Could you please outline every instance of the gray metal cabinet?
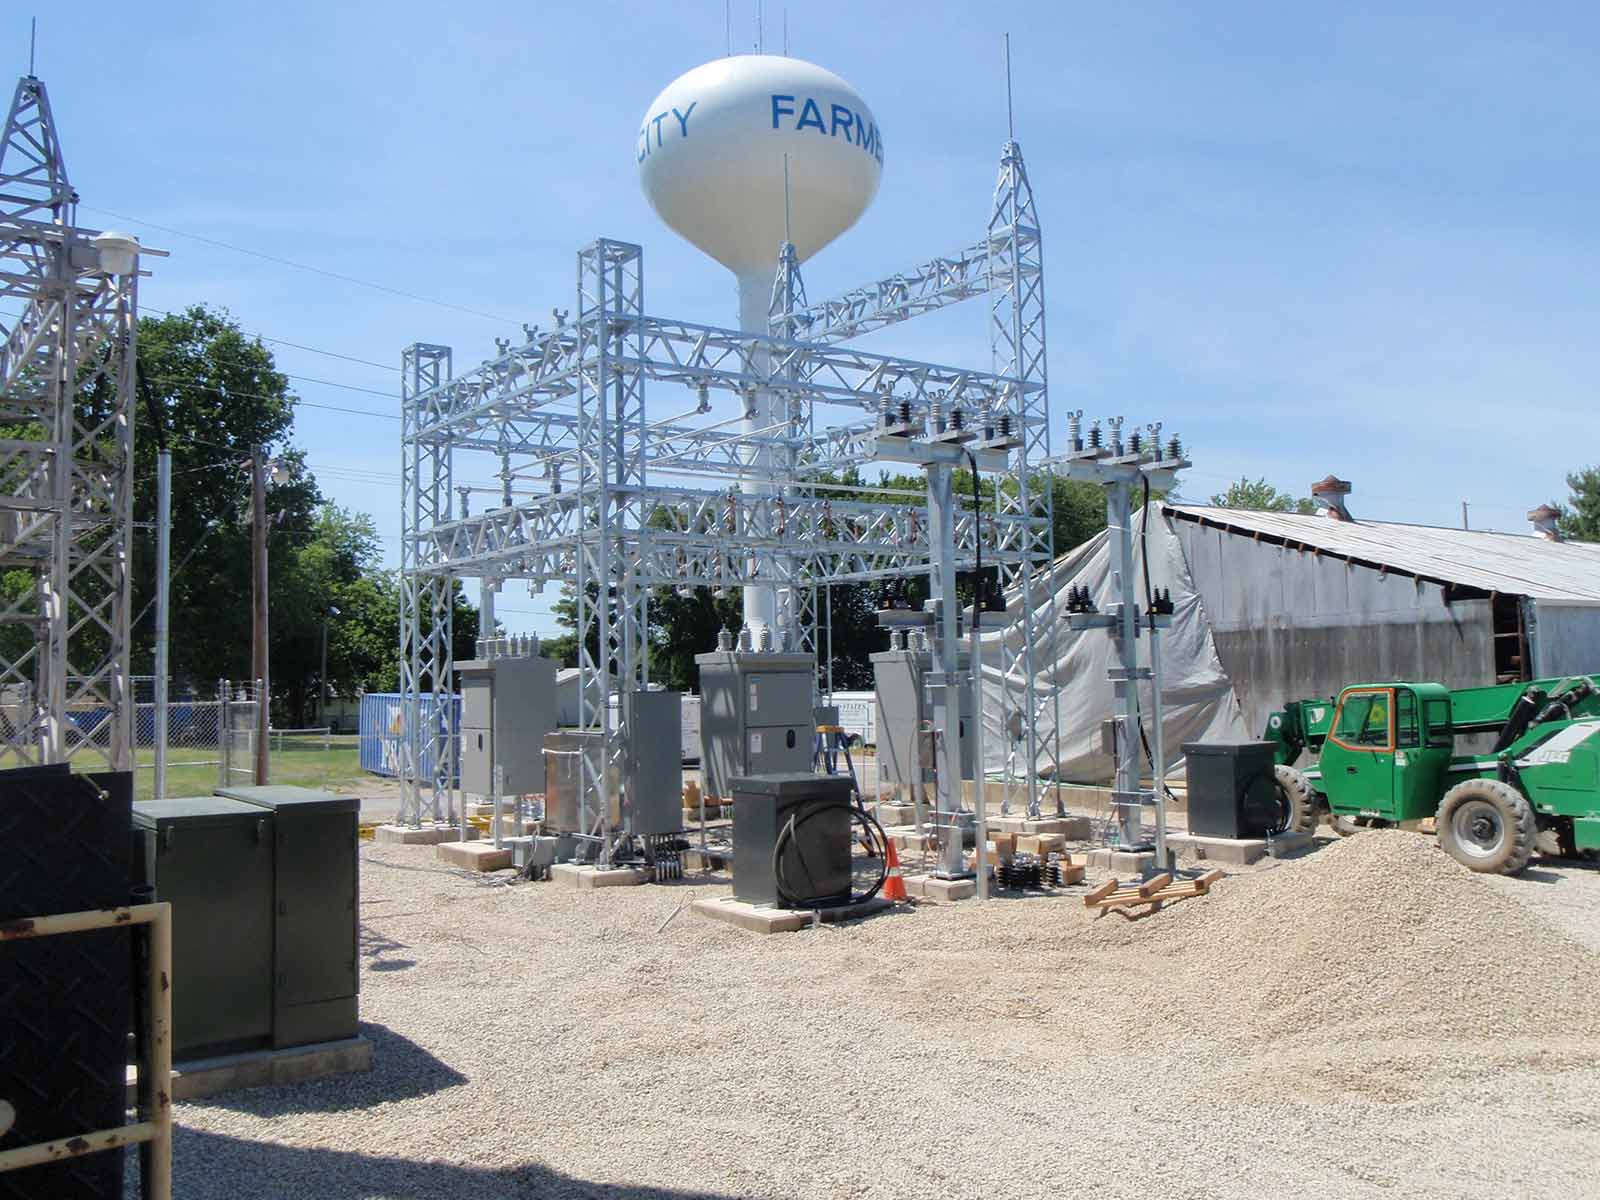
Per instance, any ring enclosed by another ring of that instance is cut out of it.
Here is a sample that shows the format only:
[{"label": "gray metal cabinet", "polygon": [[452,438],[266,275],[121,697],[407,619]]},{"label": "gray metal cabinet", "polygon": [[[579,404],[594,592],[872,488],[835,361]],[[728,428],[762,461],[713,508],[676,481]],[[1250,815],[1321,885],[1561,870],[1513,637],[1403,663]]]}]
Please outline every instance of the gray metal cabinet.
[{"label": "gray metal cabinet", "polygon": [[136,875],[173,907],[173,1054],[179,1060],[260,1047],[270,1042],[273,1026],[273,921],[274,855],[272,815],[250,804],[217,796],[136,802],[133,806]]},{"label": "gray metal cabinet", "polygon": [[495,766],[500,767],[506,796],[539,791],[544,785],[543,736],[557,728],[556,663],[534,656],[505,656],[467,661],[457,665],[462,698],[461,767],[462,790],[485,797],[493,791]]},{"label": "gray metal cabinet", "polygon": [[735,651],[711,651],[696,656],[701,686],[701,768],[705,793],[713,798],[730,797],[732,780],[738,776],[809,771],[815,730],[812,708],[815,666],[810,655]]},{"label": "gray metal cabinet", "polygon": [[678,832],[682,827],[682,703],[680,693],[668,691],[634,691],[622,693],[628,731],[626,776],[630,808],[626,831],[640,837]]},{"label": "gray metal cabinet", "polygon": [[[933,715],[925,684],[926,677],[933,667],[929,650],[891,650],[871,654],[875,682],[877,750],[885,781],[899,785],[932,782],[935,768],[930,727]],[[972,740],[968,735],[972,704],[970,680],[965,678],[969,670],[969,655],[959,655],[958,670],[963,675],[957,721],[958,746],[962,780],[973,779]]]},{"label": "gray metal cabinet", "polygon": [[358,870],[357,857],[357,822],[359,800],[295,786],[220,788],[222,794],[271,813],[274,821],[273,1046],[282,1047],[349,1038],[357,1032],[358,955],[357,936]]}]

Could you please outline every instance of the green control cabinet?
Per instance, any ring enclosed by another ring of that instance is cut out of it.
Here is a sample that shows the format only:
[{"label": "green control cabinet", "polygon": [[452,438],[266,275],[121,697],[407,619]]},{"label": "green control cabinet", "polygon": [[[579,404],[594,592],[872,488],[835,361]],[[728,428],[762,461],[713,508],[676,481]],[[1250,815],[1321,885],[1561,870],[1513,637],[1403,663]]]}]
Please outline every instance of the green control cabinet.
[{"label": "green control cabinet", "polygon": [[357,853],[358,799],[315,790],[288,786],[223,787],[218,794],[243,803],[272,818],[274,828],[272,1028],[271,1046],[286,1047],[355,1037],[358,1028]]},{"label": "green control cabinet", "polygon": [[173,904],[173,1056],[183,1060],[267,1046],[272,1036],[273,911],[273,818],[259,807],[219,796],[135,802],[132,808],[134,881],[156,887],[159,899]]}]

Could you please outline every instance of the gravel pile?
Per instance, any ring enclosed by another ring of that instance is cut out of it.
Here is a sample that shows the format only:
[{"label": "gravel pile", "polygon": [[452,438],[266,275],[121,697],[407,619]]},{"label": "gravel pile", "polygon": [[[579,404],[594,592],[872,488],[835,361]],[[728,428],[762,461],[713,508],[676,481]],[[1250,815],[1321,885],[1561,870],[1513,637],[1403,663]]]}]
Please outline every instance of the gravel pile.
[{"label": "gravel pile", "polygon": [[[505,886],[440,868],[425,847],[362,847],[363,1022],[377,1049],[373,1073],[178,1105],[179,1200],[539,1197],[1053,1197],[1078,1191],[1157,1196],[1450,1196],[1589,1191],[1600,1106],[1600,1051],[1593,1033],[1594,958],[1505,891],[1464,874],[1426,843],[1372,833],[1250,876],[1142,922],[1091,918],[1075,896],[916,906],[849,926],[762,938],[692,915],[687,903],[728,889],[702,881],[577,893],[548,884]],[[1588,872],[1558,885],[1600,896],[1600,877]]]},{"label": "gravel pile", "polygon": [[1490,1029],[1501,1038],[1547,1031],[1552,1013],[1569,1013],[1568,1033],[1588,1038],[1600,1036],[1600,1008],[1592,1004],[1600,957],[1581,947],[1519,900],[1444,854],[1431,836],[1383,830],[1334,842],[1319,853],[1225,883],[1203,901],[1183,903],[1154,920],[1097,922],[1084,936],[1085,945],[1122,951],[1124,957],[1172,956],[1174,987],[1185,1000],[1163,1006],[1172,1019],[1197,1019],[1190,996],[1217,996],[1239,1035],[1269,1040],[1340,1029],[1341,1035],[1418,1036]]}]

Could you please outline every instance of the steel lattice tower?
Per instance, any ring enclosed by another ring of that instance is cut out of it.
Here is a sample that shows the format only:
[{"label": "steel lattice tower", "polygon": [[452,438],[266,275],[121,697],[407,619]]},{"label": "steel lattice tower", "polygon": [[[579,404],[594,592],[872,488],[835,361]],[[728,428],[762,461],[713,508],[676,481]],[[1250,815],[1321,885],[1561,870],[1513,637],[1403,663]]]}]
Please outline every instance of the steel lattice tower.
[{"label": "steel lattice tower", "polygon": [[0,444],[0,569],[31,575],[32,586],[0,596],[0,765],[70,762],[101,770],[132,768],[132,700],[129,683],[130,570],[134,386],[138,252],[131,239],[81,228],[44,83],[29,74],[17,84],[0,144],[0,298],[19,302],[23,310],[10,326],[0,326],[0,421],[12,428]]},{"label": "steel lattice tower", "polygon": [[[832,299],[808,305],[794,254],[779,247],[767,330],[736,330],[647,315],[641,248],[604,238],[578,252],[576,319],[557,312],[557,324],[453,379],[446,347],[416,345],[406,352],[403,430],[405,604],[402,621],[404,711],[423,746],[406,761],[404,821],[438,819],[456,739],[447,716],[422,729],[421,705],[430,696],[448,714],[448,597],[455,578],[524,579],[533,593],[553,582],[572,589],[577,611],[582,728],[601,732],[609,769],[588,763],[590,788],[609,792],[623,756],[628,730],[606,701],[611,688],[643,688],[648,678],[649,588],[775,586],[794,641],[813,652],[816,588],[930,573],[935,551],[923,508],[867,503],[838,494],[821,476],[874,461],[874,439],[887,407],[924,417],[959,409],[978,427],[1002,425],[1017,431],[995,514],[959,511],[952,533],[960,565],[971,567],[981,541],[985,563],[999,564],[1028,634],[1006,650],[1003,673],[1026,696],[1016,724],[1029,758],[1007,787],[1037,812],[1036,658],[1032,576],[1052,555],[1049,488],[1032,489],[1030,475],[1049,448],[1041,239],[1019,147],[1007,141],[989,229],[977,243]],[[987,371],[862,352],[845,344],[866,333],[960,301],[990,295],[995,368]],[[492,454],[498,503],[472,513],[451,510],[451,475],[473,454]],[[707,404],[709,392],[740,399],[771,395],[779,418],[766,429],[729,434]],[[646,419],[646,385],[656,397],[684,388],[699,400],[687,414]],[[430,775],[436,799],[425,807],[417,785]]]}]

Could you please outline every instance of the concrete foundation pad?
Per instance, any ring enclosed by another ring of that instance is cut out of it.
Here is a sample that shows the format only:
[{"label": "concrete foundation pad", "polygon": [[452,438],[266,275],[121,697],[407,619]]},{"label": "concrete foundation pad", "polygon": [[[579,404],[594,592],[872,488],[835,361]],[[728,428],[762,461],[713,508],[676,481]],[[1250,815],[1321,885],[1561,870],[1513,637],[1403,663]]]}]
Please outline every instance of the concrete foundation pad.
[{"label": "concrete foundation pad", "polygon": [[990,830],[1021,835],[1059,834],[1066,840],[1084,840],[1091,836],[1092,823],[1090,818],[1077,816],[1029,818],[1015,815],[999,816],[987,816],[987,824]]},{"label": "concrete foundation pad", "polygon": [[691,907],[697,914],[763,934],[798,931],[812,925],[814,921],[833,923],[862,917],[892,908],[893,903],[879,896],[862,903],[821,909],[786,909],[750,904],[727,896],[695,901]]},{"label": "concrete foundation pad", "polygon": [[434,845],[455,839],[458,835],[457,827],[441,825],[427,825],[415,827],[393,824],[381,824],[374,830],[373,839],[376,843]]},{"label": "concrete foundation pad", "polygon": [[[1108,848],[1100,848],[1088,851],[1087,866],[1099,870],[1108,870],[1114,875],[1142,875],[1154,866],[1155,857],[1152,851],[1135,852]],[[1175,839],[1169,838],[1169,847]]]},{"label": "concrete foundation pad", "polygon": [[[338,1075],[369,1071],[372,1067],[373,1045],[368,1039],[358,1036],[350,1039],[275,1050],[267,1049],[174,1064],[172,1070],[172,1099],[181,1102],[254,1087],[287,1085]],[[128,1068],[128,1103],[136,1103],[137,1091],[134,1069]]]},{"label": "concrete foundation pad", "polygon": [[436,855],[440,860],[465,869],[487,872],[510,868],[512,864],[512,851],[509,847],[496,848],[492,842],[475,841],[467,842],[440,842],[436,848]]},{"label": "concrete foundation pad", "polygon": [[907,876],[905,882],[909,894],[936,901],[954,901],[971,898],[976,895],[976,879],[944,879],[929,875]]},{"label": "concrete foundation pad", "polygon": [[1276,858],[1294,857],[1315,848],[1316,844],[1311,834],[1303,832],[1289,831],[1267,838],[1267,853]]},{"label": "concrete foundation pad", "polygon": [[585,890],[604,887],[641,885],[650,881],[652,873],[642,868],[626,867],[602,868],[590,865],[565,863],[551,866],[551,880],[560,884]]},{"label": "concrete foundation pad", "polygon": [[1085,840],[1091,836],[1092,823],[1090,818],[1078,816],[1044,818],[1026,822],[1022,833],[1034,835],[1056,834],[1067,840]]},{"label": "concrete foundation pad", "polygon": [[904,825],[914,823],[916,810],[914,805],[895,803],[883,803],[878,808],[880,822],[886,827],[894,825]]},{"label": "concrete foundation pad", "polygon": [[936,848],[938,840],[931,834],[926,833],[906,832],[893,835],[894,840],[897,850],[903,853],[908,852],[920,852]]},{"label": "concrete foundation pad", "polygon": [[1226,863],[1233,865],[1248,865],[1267,855],[1268,845],[1266,839],[1233,839],[1201,836],[1189,834],[1170,834],[1166,840],[1174,853],[1191,854],[1198,859]]}]

